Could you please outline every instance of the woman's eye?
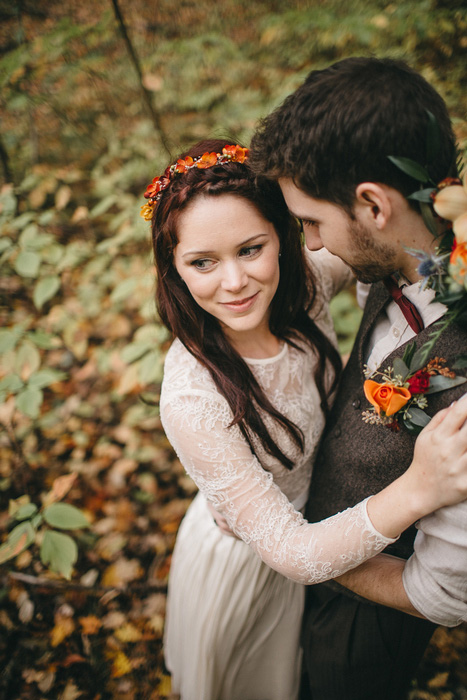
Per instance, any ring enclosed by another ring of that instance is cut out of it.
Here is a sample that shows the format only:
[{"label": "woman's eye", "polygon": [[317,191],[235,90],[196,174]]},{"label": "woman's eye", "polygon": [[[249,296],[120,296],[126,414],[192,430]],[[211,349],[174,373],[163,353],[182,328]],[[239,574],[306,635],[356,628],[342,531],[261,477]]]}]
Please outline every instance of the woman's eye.
[{"label": "woman's eye", "polygon": [[213,260],[207,259],[199,259],[191,262],[191,265],[197,269],[202,271],[210,269],[214,264],[215,264]]},{"label": "woman's eye", "polygon": [[251,257],[258,253],[262,248],[264,246],[260,245],[256,245],[252,246],[249,246],[241,249],[239,254],[243,257]]}]

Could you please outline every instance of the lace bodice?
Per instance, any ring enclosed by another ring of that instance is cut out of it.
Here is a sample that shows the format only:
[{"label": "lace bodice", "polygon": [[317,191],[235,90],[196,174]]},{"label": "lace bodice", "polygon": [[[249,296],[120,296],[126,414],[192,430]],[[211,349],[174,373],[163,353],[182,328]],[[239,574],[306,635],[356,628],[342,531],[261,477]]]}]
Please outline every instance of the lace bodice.
[{"label": "lace bodice", "polygon": [[[314,456],[324,424],[318,391],[313,380],[316,356],[309,347],[302,352],[285,343],[275,357],[264,359],[245,359],[259,383],[275,407],[301,428],[305,437],[305,450],[302,454],[281,427],[267,416],[266,424],[271,434],[294,461],[294,468],[289,471],[257,445],[258,458],[254,458],[237,425],[229,428],[232,418],[228,404],[218,392],[209,373],[186,349],[179,341],[175,339],[166,358],[160,405],[161,417],[165,431],[181,462],[209,502],[225,517],[236,534],[254,549],[267,564],[284,575],[302,583],[316,583],[339,575],[380,551],[392,541],[376,531],[369,520],[364,502],[320,523],[308,524],[290,501],[304,502],[310,483]],[[327,303],[338,285],[348,278],[348,271],[338,259],[321,252],[312,256],[320,283],[320,293],[313,314],[323,331],[335,342],[334,333]]]}]

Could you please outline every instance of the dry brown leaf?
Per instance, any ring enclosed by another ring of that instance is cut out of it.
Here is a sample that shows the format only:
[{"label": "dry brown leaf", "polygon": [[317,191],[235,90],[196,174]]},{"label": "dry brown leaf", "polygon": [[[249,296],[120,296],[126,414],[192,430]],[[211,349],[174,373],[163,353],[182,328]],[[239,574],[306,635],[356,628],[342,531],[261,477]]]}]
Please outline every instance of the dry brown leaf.
[{"label": "dry brown leaf", "polygon": [[140,578],[143,576],[144,572],[138,560],[136,559],[129,560],[124,557],[122,557],[113,564],[107,568],[103,575],[102,584],[105,586],[121,586]]},{"label": "dry brown leaf", "polygon": [[27,593],[24,590],[19,596],[16,602],[19,610],[18,615],[21,622],[26,623],[30,622],[34,614],[34,603],[30,599]]},{"label": "dry brown leaf", "polygon": [[136,642],[141,640],[143,635],[132,623],[128,623],[123,626],[115,631],[114,634],[117,639],[122,642]]},{"label": "dry brown leaf", "polygon": [[449,676],[449,671],[436,674],[433,678],[429,680],[428,685],[431,688],[441,688],[446,687]]},{"label": "dry brown leaf", "polygon": [[71,218],[72,223],[77,223],[81,221],[86,220],[88,217],[89,209],[85,206],[78,206],[75,210]]},{"label": "dry brown leaf", "polygon": [[132,671],[132,666],[130,660],[121,650],[114,655],[113,659],[111,676],[114,678],[118,678],[124,676]]},{"label": "dry brown leaf", "polygon": [[148,626],[155,632],[157,636],[162,637],[164,626],[164,617],[160,614],[154,614],[148,621]]},{"label": "dry brown leaf", "polygon": [[56,209],[60,211],[65,208],[70,200],[72,192],[71,188],[67,185],[61,185],[58,189],[55,195],[55,205]]},{"label": "dry brown leaf", "polygon": [[71,679],[67,684],[63,692],[59,695],[59,700],[75,700],[83,695],[83,691],[79,690],[79,689]]},{"label": "dry brown leaf", "polygon": [[65,495],[69,492],[77,477],[77,472],[72,473],[56,478],[53,482],[51,491],[45,496],[44,503],[44,507],[46,507],[52,503],[63,499]]},{"label": "dry brown leaf", "polygon": [[75,624],[72,617],[56,616],[56,622],[51,632],[51,643],[53,647],[58,646],[65,639],[72,634],[75,628]]},{"label": "dry brown leaf", "polygon": [[163,80],[161,76],[154,74],[145,74],[143,77],[143,84],[146,89],[150,91],[155,92],[160,91],[163,85]]},{"label": "dry brown leaf", "polygon": [[102,625],[102,621],[94,615],[90,615],[85,617],[78,618],[82,628],[82,633],[86,635],[93,635],[98,632]]}]

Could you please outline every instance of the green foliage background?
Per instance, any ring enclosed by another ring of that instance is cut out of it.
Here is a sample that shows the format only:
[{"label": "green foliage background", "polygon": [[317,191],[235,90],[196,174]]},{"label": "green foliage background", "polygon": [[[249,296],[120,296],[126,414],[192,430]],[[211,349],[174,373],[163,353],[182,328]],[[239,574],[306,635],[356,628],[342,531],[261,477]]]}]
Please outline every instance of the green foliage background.
[{"label": "green foliage background", "polygon": [[[110,0],[98,4],[89,0],[48,0],[47,4],[21,0],[0,3],[0,263],[1,267],[0,394],[0,492],[5,504],[3,523],[8,528],[6,501],[26,493],[37,501],[56,476],[77,470],[85,487],[72,491],[74,501],[98,519],[102,514],[92,500],[101,487],[96,475],[114,466],[116,457],[132,462],[132,506],[154,502],[154,471],[165,500],[190,496],[190,488],[179,473],[174,487],[168,488],[168,452],[153,407],[138,400],[140,394],[155,398],[169,336],[156,319],[153,301],[154,283],[147,224],[138,216],[145,186],[184,146],[205,137],[226,135],[247,145],[256,123],[301,83],[309,71],[353,54],[403,58],[424,75],[447,100],[462,150],[467,146],[466,97],[467,14],[462,0],[358,0],[262,1],[234,0],[119,0],[127,31],[141,66],[142,86],[125,44]],[[343,352],[348,352],[359,317],[352,294],[346,292],[332,303]],[[169,554],[174,535],[170,531],[158,554]],[[22,559],[15,566],[30,570],[31,561]],[[86,560],[78,560],[78,572],[86,571]],[[154,110],[148,111],[148,94]]]}]

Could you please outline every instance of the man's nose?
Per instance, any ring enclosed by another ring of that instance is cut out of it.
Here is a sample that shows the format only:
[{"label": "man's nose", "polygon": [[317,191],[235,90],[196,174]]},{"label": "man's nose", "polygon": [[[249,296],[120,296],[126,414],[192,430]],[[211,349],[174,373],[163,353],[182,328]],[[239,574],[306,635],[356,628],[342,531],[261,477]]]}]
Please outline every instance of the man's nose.
[{"label": "man's nose", "polygon": [[322,249],[324,247],[319,234],[319,230],[315,227],[307,227],[304,231],[306,245],[309,250],[314,251]]}]

